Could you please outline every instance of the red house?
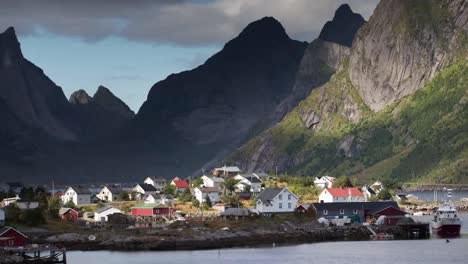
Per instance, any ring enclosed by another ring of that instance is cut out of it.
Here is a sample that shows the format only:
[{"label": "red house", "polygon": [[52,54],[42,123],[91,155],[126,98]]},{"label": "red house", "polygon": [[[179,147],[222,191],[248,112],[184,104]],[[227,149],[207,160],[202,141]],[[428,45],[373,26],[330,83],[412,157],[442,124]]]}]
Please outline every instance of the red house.
[{"label": "red house", "polygon": [[76,221],[78,218],[78,212],[75,210],[71,208],[61,208],[59,211],[59,215],[62,220],[67,221]]},{"label": "red house", "polygon": [[177,177],[176,177],[171,181],[171,185],[173,185],[175,186],[179,193],[179,194],[183,194],[186,190],[190,189],[190,187],[187,181],[185,180],[183,180]]},{"label": "red house", "polygon": [[131,208],[131,214],[134,216],[148,216],[167,215],[172,215],[175,213],[173,208],[163,204],[153,204],[149,203],[151,204],[138,204]]},{"label": "red house", "polygon": [[390,206],[385,208],[371,213],[371,215],[377,219],[381,216],[385,216],[384,224],[388,225],[396,225],[401,218],[405,216],[406,212],[392,206]]},{"label": "red house", "polygon": [[15,229],[11,227],[2,227],[4,228],[0,228],[0,247],[23,247],[26,245],[27,241],[27,236]]}]

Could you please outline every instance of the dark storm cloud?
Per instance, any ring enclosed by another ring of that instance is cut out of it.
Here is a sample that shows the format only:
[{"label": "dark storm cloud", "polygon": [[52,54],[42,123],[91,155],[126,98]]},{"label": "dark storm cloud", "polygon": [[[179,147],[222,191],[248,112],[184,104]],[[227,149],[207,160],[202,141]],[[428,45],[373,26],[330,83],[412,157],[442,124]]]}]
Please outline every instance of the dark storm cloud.
[{"label": "dark storm cloud", "polygon": [[219,0],[173,0],[153,1],[145,0],[135,1],[113,0],[89,0],[71,1],[47,0],[43,1],[25,0],[2,0],[0,4],[0,27],[4,29],[9,26],[14,26],[19,34],[24,35],[41,34],[42,30],[63,36],[77,36],[86,41],[97,41],[110,36],[118,36],[131,40],[158,43],[174,43],[180,45],[198,45],[223,43],[238,34],[247,24],[264,16],[273,16],[282,22],[290,36],[297,39],[310,41],[316,36],[325,22],[331,19],[336,9],[341,4],[347,2],[355,12],[360,12],[366,19],[370,16],[378,0]]}]

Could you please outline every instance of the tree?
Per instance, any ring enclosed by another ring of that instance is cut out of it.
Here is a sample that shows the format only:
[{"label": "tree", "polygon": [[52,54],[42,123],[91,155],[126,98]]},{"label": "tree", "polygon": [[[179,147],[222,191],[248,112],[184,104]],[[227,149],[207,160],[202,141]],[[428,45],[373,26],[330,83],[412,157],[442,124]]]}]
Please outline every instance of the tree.
[{"label": "tree", "polygon": [[203,180],[201,177],[199,178],[194,179],[192,183],[193,187],[199,187],[203,185]]},{"label": "tree", "polygon": [[200,203],[198,199],[197,201],[196,199],[192,201],[192,206],[196,208],[199,208],[200,207]]},{"label": "tree", "polygon": [[233,178],[228,178],[227,180],[226,178],[224,182],[223,183],[225,196],[228,193],[233,193],[235,190],[235,185],[239,183],[241,181]]},{"label": "tree", "polygon": [[32,201],[34,199],[35,195],[34,189],[31,187],[23,187],[21,190],[20,195],[21,199],[25,201]]},{"label": "tree", "polygon": [[225,195],[221,197],[221,201],[227,205],[229,205],[233,207],[237,207],[241,205],[240,200],[240,196],[236,195]]},{"label": "tree", "polygon": [[341,176],[343,177],[340,177],[334,182],[333,187],[343,187],[345,188],[350,187],[354,187],[350,178],[345,176]]},{"label": "tree", "polygon": [[392,199],[392,195],[390,191],[388,189],[384,189],[380,191],[377,196],[379,200],[390,200]]},{"label": "tree", "polygon": [[177,194],[177,190],[176,186],[169,184],[167,184],[163,191],[164,194],[173,195],[171,196],[176,196]]},{"label": "tree", "polygon": [[192,200],[192,195],[189,189],[186,189],[182,196],[179,199],[180,201],[186,203],[184,202],[188,202]]},{"label": "tree", "polygon": [[208,209],[212,207],[212,202],[208,194],[205,199],[205,202],[203,204],[204,209],[208,210]]},{"label": "tree", "polygon": [[63,206],[63,207],[75,209],[75,203],[71,200],[67,201]]},{"label": "tree", "polygon": [[59,210],[61,205],[60,204],[60,198],[56,196],[50,198],[48,202],[48,213],[49,217],[56,218],[58,218]]},{"label": "tree", "polygon": [[128,191],[121,191],[118,195],[118,199],[121,201],[128,201],[130,199],[130,195]]}]

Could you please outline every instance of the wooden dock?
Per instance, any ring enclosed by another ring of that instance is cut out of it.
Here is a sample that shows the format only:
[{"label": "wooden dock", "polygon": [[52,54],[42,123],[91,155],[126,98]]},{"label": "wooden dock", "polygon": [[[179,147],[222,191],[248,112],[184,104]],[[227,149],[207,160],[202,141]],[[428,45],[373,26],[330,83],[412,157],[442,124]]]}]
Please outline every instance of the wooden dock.
[{"label": "wooden dock", "polygon": [[23,263],[48,263],[52,264],[59,263],[66,263],[66,248],[59,248],[54,246],[48,245],[38,245],[34,244],[32,245],[28,245],[24,247],[4,247],[0,248],[0,250],[7,255],[15,255],[23,258]]}]

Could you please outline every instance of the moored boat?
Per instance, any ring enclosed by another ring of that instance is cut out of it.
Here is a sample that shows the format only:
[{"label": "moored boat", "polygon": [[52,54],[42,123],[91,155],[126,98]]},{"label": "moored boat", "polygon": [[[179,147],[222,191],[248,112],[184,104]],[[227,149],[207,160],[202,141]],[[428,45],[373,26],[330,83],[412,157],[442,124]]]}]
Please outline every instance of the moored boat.
[{"label": "moored boat", "polygon": [[434,215],[434,219],[433,219],[431,224],[433,233],[443,237],[450,237],[459,236],[461,228],[462,222],[456,209],[453,205],[449,204],[445,204],[436,210]]}]

